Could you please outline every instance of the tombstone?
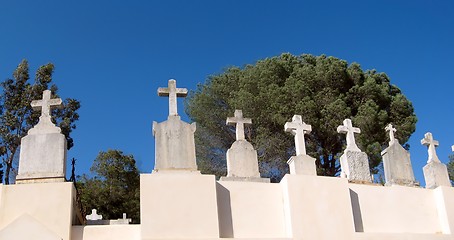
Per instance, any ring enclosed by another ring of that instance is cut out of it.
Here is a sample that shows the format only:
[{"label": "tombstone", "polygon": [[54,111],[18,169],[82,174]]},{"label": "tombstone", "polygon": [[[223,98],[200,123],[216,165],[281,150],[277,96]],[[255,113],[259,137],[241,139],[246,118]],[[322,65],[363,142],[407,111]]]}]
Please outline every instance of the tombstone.
[{"label": "tombstone", "polygon": [[451,185],[446,165],[441,162],[438,157],[436,153],[436,148],[439,144],[439,142],[433,139],[432,133],[426,132],[425,137],[421,140],[421,144],[428,147],[428,157],[427,164],[423,168],[424,176],[426,184],[426,188],[431,189],[437,188],[439,186],[447,186],[451,187]]},{"label": "tombstone", "polygon": [[187,96],[187,88],[176,88],[176,80],[172,79],[168,81],[168,88],[158,88],[158,95],[160,96],[169,97],[169,115],[167,120],[161,123],[153,122],[153,134],[155,138],[155,163],[154,172],[167,172],[176,170],[181,171],[198,173],[197,169],[195,153],[194,133],[196,129],[196,123],[189,124],[181,120],[177,112],[177,97],[183,97]]},{"label": "tombstone", "polygon": [[102,215],[97,214],[97,210],[96,209],[92,209],[92,211],[90,215],[86,215],[86,220],[92,221],[101,220],[103,219]]},{"label": "tombstone", "polygon": [[287,122],[284,126],[284,130],[293,134],[294,135],[296,156],[292,156],[287,162],[290,170],[290,174],[315,175],[317,175],[316,170],[315,159],[306,154],[305,141],[304,135],[310,133],[312,130],[311,125],[308,125],[302,121],[301,115],[294,115],[291,122]]},{"label": "tombstone", "polygon": [[385,179],[386,183],[384,184],[388,186],[394,185],[415,186],[419,185],[416,181],[414,175],[410,159],[410,154],[400,145],[398,141],[394,136],[395,128],[393,128],[392,124],[388,124],[385,128],[386,131],[389,131],[389,138],[390,136],[389,146],[384,150],[381,153],[383,160]]},{"label": "tombstone", "polygon": [[32,101],[31,105],[34,110],[41,110],[41,115],[38,124],[29,130],[27,135],[21,139],[21,144],[19,164],[18,174],[16,178],[16,183],[43,182],[64,182],[66,173],[66,157],[67,149],[65,136],[61,133],[61,129],[51,122],[51,111],[53,108],[62,107],[62,100],[59,98],[55,99],[51,99],[51,90],[44,90],[42,100],[38,100]]},{"label": "tombstone", "polygon": [[252,144],[245,140],[244,131],[244,125],[252,125],[252,120],[248,118],[243,118],[242,110],[235,110],[234,117],[228,117],[226,121],[227,125],[236,125],[236,141],[232,144],[231,148],[227,150],[226,156],[227,164],[227,168],[228,172],[226,177],[221,177],[221,181],[240,181],[263,182],[269,182],[269,178],[261,178],[259,172],[257,154],[256,150],[253,148]]},{"label": "tombstone", "polygon": [[352,123],[350,119],[346,119],[343,121],[343,125],[339,125],[336,132],[346,134],[346,141],[347,145],[345,150],[343,154],[340,159],[341,171],[341,177],[346,178],[350,181],[355,182],[371,182],[372,180],[370,172],[367,154],[361,151],[356,144],[354,136],[354,133],[360,133],[360,129],[352,126]]}]

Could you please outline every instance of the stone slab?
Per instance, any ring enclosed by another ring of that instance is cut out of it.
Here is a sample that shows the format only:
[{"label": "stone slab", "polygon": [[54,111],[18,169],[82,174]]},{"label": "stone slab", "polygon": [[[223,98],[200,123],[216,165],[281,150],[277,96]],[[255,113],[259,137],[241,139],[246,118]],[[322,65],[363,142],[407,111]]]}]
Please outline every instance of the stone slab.
[{"label": "stone slab", "polygon": [[227,168],[228,170],[227,177],[254,178],[260,178],[260,175],[258,165],[257,152],[250,143],[245,140],[237,140],[232,144],[231,148],[227,150],[226,156],[227,162]]},{"label": "stone slab", "polygon": [[426,184],[426,188],[432,189],[436,188],[440,186],[446,186],[451,187],[451,185],[446,165],[440,162],[432,161],[428,162],[423,168],[423,171]]},{"label": "stone slab", "polygon": [[345,150],[343,154],[340,159],[341,169],[341,176],[344,174],[349,181],[360,182],[372,182],[372,179],[370,173],[368,158],[367,154],[359,151],[355,151]]},{"label": "stone slab", "polygon": [[221,176],[220,181],[227,181],[244,182],[255,182],[266,183],[270,183],[270,179],[269,178],[245,177],[222,177]]},{"label": "stone slab", "polygon": [[416,181],[414,175],[412,165],[410,159],[410,154],[395,140],[389,147],[382,151],[381,156],[382,154],[386,185],[393,185],[414,186],[419,185]]},{"label": "stone slab", "polygon": [[215,176],[211,175],[187,174],[154,174],[141,174],[140,181],[141,235],[143,239],[160,239],[165,238],[169,239],[184,238],[219,238],[219,225]]},{"label": "stone slab", "polygon": [[22,138],[21,143],[20,156],[18,174],[16,178],[16,183],[35,182],[52,182],[65,181],[66,171],[66,155],[67,153],[66,140],[64,135],[59,133],[53,133],[49,134],[38,134],[28,135]]},{"label": "stone slab", "polygon": [[308,155],[300,155],[296,156],[292,156],[287,162],[289,166],[290,172],[290,174],[305,175],[312,175],[316,176],[317,174],[315,162],[316,159],[311,157]]},{"label": "stone slab", "polygon": [[28,214],[24,214],[16,219],[11,223],[4,228],[0,230],[0,239],[9,240],[26,240],[35,239],[56,240],[62,240],[62,238],[55,233],[50,230],[45,226],[34,218]]},{"label": "stone slab", "polygon": [[90,226],[72,226],[71,236],[71,240],[142,240],[141,235],[140,237],[141,225],[112,225]]}]

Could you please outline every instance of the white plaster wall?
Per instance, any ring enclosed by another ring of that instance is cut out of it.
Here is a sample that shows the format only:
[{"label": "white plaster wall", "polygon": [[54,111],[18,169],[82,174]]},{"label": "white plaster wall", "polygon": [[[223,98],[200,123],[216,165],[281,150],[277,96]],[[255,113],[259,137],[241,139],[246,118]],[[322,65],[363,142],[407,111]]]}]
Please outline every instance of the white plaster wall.
[{"label": "white plaster wall", "polygon": [[140,229],[140,225],[101,225],[97,226],[72,226],[71,240],[141,240]]},{"label": "white plaster wall", "polygon": [[249,182],[227,181],[219,181],[217,185],[219,216],[220,236],[223,238],[282,238],[286,237],[285,220],[282,191],[280,184],[270,183]]},{"label": "white plaster wall", "polygon": [[[352,202],[353,211],[355,214],[355,224],[357,232],[380,233],[424,233],[441,234],[442,232],[438,215],[434,192],[431,190],[421,188],[398,186],[396,185],[387,187],[357,184],[348,184],[351,191],[353,201]],[[354,202],[357,197],[358,203]]]}]

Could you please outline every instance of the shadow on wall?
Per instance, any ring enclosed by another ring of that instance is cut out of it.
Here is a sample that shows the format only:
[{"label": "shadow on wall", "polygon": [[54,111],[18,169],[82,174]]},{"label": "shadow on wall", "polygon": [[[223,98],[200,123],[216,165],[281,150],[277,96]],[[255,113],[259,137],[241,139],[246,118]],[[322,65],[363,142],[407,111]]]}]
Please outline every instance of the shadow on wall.
[{"label": "shadow on wall", "polygon": [[230,191],[219,183],[216,183],[217,201],[219,214],[218,215],[219,222],[220,236],[222,238],[233,238],[234,236],[233,231],[232,210],[231,208]]},{"label": "shadow on wall", "polygon": [[352,209],[354,219],[355,231],[356,232],[364,232],[363,223],[359,201],[358,194],[350,189],[350,194]]}]

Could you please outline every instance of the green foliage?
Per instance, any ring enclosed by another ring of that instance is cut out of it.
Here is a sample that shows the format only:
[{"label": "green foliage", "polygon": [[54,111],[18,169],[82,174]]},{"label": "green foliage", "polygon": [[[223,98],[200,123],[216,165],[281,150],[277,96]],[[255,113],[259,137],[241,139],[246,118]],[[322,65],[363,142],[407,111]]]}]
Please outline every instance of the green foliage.
[{"label": "green foliage", "polygon": [[226,174],[225,153],[235,139],[234,129],[225,124],[226,117],[233,115],[235,109],[242,109],[244,116],[252,118],[253,124],[247,131],[246,137],[258,150],[260,167],[263,176],[270,177],[277,182],[289,170],[286,162],[290,156],[294,154],[294,140],[291,134],[284,132],[283,125],[296,114],[302,115],[304,121],[312,126],[313,132],[307,136],[307,153],[315,158],[319,175],[335,176],[339,173],[338,159],[344,148],[345,137],[337,133],[336,129],[345,118],[351,118],[355,127],[361,128],[361,134],[356,135],[359,147],[369,155],[371,169],[374,173],[381,160],[380,151],[389,143],[384,128],[389,123],[393,123],[398,130],[396,137],[404,144],[415,130],[416,117],[411,103],[396,86],[392,85],[387,75],[374,71],[363,71],[358,63],[347,64],[347,62],[334,57],[306,55],[295,56],[288,53],[258,61],[255,65],[247,65],[243,68],[235,67],[228,68],[222,73],[210,76],[205,84],[199,84],[197,90],[191,92],[185,103],[186,112],[198,125],[196,136],[198,166],[202,172],[215,174],[218,176]]},{"label": "green foliage", "polygon": [[[41,99],[43,91],[47,89],[51,89],[53,98],[58,98],[58,89],[56,85],[52,83],[52,74],[54,70],[54,65],[50,63],[39,67],[35,75],[35,79],[33,83],[29,83],[29,66],[27,61],[23,60],[14,71],[13,76],[0,83],[2,90],[0,97],[0,155],[5,166],[4,183],[8,185],[11,178],[10,172],[15,170],[21,138],[25,136],[30,128],[31,128],[37,123],[41,113],[33,110],[30,105],[31,101]],[[61,129],[67,140],[67,148],[70,149],[73,145],[73,140],[70,135],[72,130],[76,128],[75,122],[79,117],[77,111],[80,107],[79,101],[69,98],[64,100],[64,108],[52,110],[53,120]]]},{"label": "green foliage", "polygon": [[97,209],[99,214],[103,214],[103,219],[116,219],[122,217],[122,213],[126,213],[128,217],[132,218],[134,223],[140,223],[140,206],[139,202],[140,196],[139,191],[140,177],[139,172],[136,166],[136,161],[132,155],[124,155],[122,151],[116,150],[109,150],[105,152],[101,151],[96,158],[91,168],[92,177],[85,175],[79,178],[77,185],[80,196],[83,209],[86,213],[90,213],[92,209]]},{"label": "green foliage", "polygon": [[454,185],[454,154],[451,154],[449,157],[450,160],[447,165],[448,172],[451,183]]}]

